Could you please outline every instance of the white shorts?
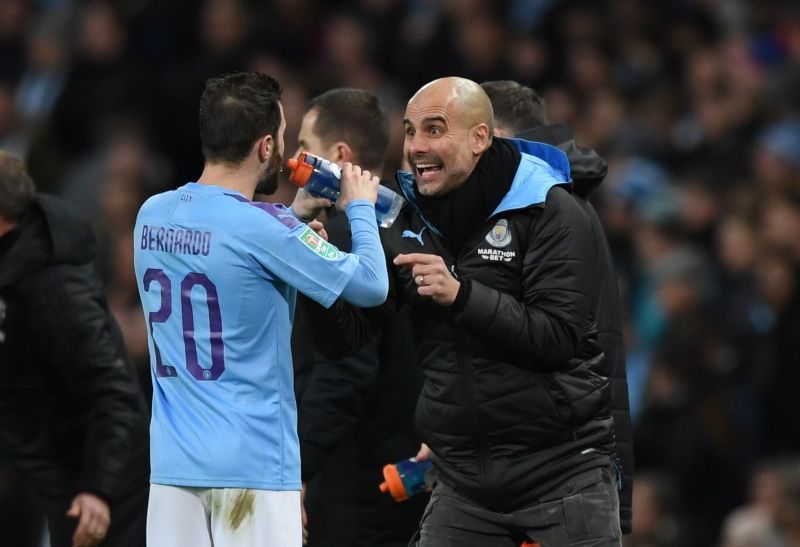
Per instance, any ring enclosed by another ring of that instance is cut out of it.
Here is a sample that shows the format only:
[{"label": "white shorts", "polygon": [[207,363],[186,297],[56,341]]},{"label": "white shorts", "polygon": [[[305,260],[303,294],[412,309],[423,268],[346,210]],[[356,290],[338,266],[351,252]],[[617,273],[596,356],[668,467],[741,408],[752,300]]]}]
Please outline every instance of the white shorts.
[{"label": "white shorts", "polygon": [[301,503],[299,491],[278,491],[230,488],[204,488],[182,487],[151,484],[147,518],[147,547],[300,547],[302,543]]}]

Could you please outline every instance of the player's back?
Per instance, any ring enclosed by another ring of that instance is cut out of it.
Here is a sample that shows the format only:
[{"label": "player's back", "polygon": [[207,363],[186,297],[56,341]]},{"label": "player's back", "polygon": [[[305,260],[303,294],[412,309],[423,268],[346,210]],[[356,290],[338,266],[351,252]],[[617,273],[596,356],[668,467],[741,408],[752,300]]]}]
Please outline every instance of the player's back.
[{"label": "player's back", "polygon": [[245,487],[278,490],[299,488],[299,453],[295,428],[296,417],[289,343],[295,291],[265,266],[259,239],[281,239],[299,222],[282,209],[258,207],[236,193],[220,187],[192,183],[149,199],[140,210],[134,234],[136,276],[148,326],[154,389],[151,431],[151,483],[189,486]]}]

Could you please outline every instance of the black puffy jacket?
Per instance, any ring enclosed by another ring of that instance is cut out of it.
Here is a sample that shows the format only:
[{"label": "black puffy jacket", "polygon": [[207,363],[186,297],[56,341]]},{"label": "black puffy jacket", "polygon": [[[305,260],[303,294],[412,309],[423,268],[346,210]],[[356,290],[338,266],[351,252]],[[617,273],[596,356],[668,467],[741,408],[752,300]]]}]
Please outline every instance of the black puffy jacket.
[{"label": "black puffy jacket", "polygon": [[52,197],[38,196],[24,222],[2,239],[9,238],[0,259],[0,436],[12,460],[32,481],[46,500],[66,499],[81,491],[90,492],[112,502],[139,488],[147,488],[149,471],[147,410],[134,371],[126,355],[121,334],[107,307],[103,289],[94,269],[94,239],[89,225],[71,213],[66,204]]},{"label": "black puffy jacket", "polygon": [[[495,213],[478,225],[455,257],[447,249],[435,226],[425,219],[415,203],[415,184],[409,173],[398,177],[408,202],[392,227],[381,234],[390,269],[390,305],[408,305],[419,361],[425,377],[416,412],[416,422],[424,441],[430,446],[441,478],[475,501],[495,510],[508,511],[532,503],[559,481],[589,467],[609,464],[613,447],[612,420],[609,414],[609,381],[604,374],[593,313],[596,291],[595,271],[599,252],[588,217],[565,187],[540,178],[531,158],[523,154],[513,185]],[[399,253],[438,254],[461,281],[471,288],[457,311],[436,304],[428,298],[419,296],[410,269],[391,266],[391,260]],[[560,180],[569,180],[566,156],[552,147],[518,141],[518,145],[552,163],[549,168],[562,171]],[[341,323],[360,321],[338,304],[335,319]],[[338,332],[359,332],[347,327]]]}]

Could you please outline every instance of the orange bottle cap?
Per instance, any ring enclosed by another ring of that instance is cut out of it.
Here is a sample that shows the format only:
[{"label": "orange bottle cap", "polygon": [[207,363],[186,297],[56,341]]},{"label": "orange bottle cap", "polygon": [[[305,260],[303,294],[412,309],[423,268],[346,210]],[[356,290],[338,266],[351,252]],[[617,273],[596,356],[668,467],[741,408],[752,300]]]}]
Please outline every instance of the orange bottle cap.
[{"label": "orange bottle cap", "polygon": [[403,501],[409,498],[395,464],[387,464],[383,469],[383,473],[385,480],[379,487],[381,492],[385,493],[388,491],[397,502]]},{"label": "orange bottle cap", "polygon": [[299,155],[297,159],[291,158],[287,160],[287,166],[290,171],[289,180],[298,187],[303,187],[309,180],[313,172],[313,166],[305,162],[306,155],[305,151]]}]

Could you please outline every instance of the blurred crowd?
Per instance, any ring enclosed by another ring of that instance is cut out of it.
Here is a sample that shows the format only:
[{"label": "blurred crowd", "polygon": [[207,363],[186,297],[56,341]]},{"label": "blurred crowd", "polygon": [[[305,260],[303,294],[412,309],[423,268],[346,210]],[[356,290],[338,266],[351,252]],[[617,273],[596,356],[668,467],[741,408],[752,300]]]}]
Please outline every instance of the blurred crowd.
[{"label": "blurred crowd", "polygon": [[[208,76],[239,69],[257,69],[278,78],[287,120],[286,155],[293,155],[305,100],[334,86],[362,87],[376,93],[389,113],[392,132],[385,177],[401,166],[403,109],[412,92],[425,82],[448,74],[477,80],[512,79],[534,87],[545,97],[549,121],[569,123],[580,146],[594,148],[609,161],[609,174],[594,199],[612,245],[626,305],[626,345],[637,462],[633,534],[624,540],[627,547],[709,546],[738,547],[800,546],[800,425],[795,398],[800,390],[800,3],[774,0],[490,0],[166,0],[0,0],[0,147],[23,155],[40,190],[60,194],[74,202],[93,222],[103,250],[101,265],[111,306],[124,331],[128,348],[149,385],[146,330],[133,275],[131,235],[136,211],[146,197],[194,179],[202,169],[196,114],[200,92]],[[292,190],[284,181],[275,200],[290,201]],[[0,497],[13,479],[0,474]]]}]

